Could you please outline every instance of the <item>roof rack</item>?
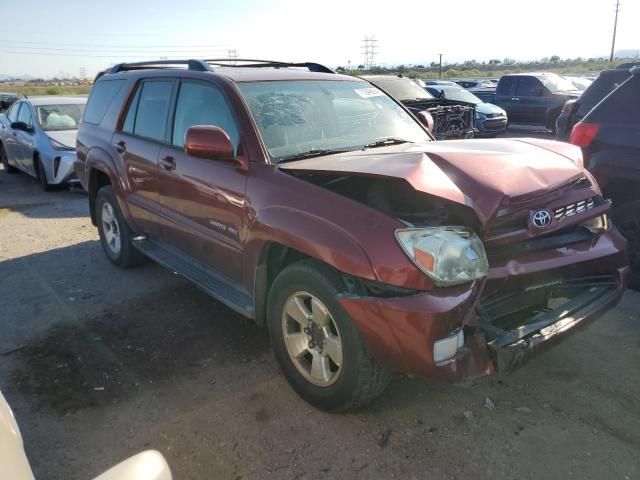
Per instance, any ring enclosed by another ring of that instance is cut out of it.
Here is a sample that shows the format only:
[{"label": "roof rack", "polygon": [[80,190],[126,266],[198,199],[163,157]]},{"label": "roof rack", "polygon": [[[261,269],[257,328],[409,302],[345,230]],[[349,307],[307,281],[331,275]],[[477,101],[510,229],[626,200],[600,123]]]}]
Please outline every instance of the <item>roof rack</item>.
[{"label": "roof rack", "polygon": [[172,66],[183,65],[187,65],[188,70],[199,71],[212,71],[212,67],[205,62],[206,61],[191,59],[186,60],[160,60],[123,63],[117,64],[107,70],[107,73],[116,73],[124,71],[145,69],[152,68],[171,68]]},{"label": "roof rack", "polygon": [[210,65],[225,67],[250,68],[263,68],[267,67],[276,68],[298,67],[307,68],[310,72],[329,73],[335,73],[333,70],[321,64],[312,62],[288,62],[269,60],[250,59],[230,58],[219,58],[217,59],[207,59],[203,61]]},{"label": "roof rack", "polygon": [[195,59],[167,60],[158,60],[124,63],[117,64],[97,75],[96,80],[105,73],[112,74],[127,71],[155,68],[172,68],[182,65],[186,65],[188,70],[204,72],[213,70],[212,66],[225,67],[252,68],[262,68],[267,67],[276,68],[299,67],[307,68],[310,72],[329,73],[336,73],[324,65],[312,62],[300,62],[296,63],[268,60],[224,58],[203,60]]}]

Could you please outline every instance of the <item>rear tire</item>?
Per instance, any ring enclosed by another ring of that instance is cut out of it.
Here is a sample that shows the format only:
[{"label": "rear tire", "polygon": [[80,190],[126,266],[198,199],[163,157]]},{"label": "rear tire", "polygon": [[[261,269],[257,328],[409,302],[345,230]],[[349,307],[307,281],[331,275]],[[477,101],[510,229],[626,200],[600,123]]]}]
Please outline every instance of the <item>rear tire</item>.
[{"label": "rear tire", "polygon": [[9,174],[13,174],[18,172],[18,169],[12,166],[8,163],[8,158],[5,150],[3,146],[1,144],[0,147],[0,160],[3,166],[4,166],[5,172]]},{"label": "rear tire", "polygon": [[304,400],[318,408],[326,411],[339,412],[365,405],[373,400],[383,392],[391,380],[392,372],[379,364],[367,351],[358,331],[348,315],[336,300],[336,295],[343,290],[342,279],[338,273],[317,261],[305,260],[289,265],[277,276],[269,292],[267,311],[267,325],[276,360],[289,384]]},{"label": "rear tire", "polygon": [[104,251],[108,259],[115,265],[122,268],[128,268],[141,264],[145,257],[132,245],[132,239],[134,234],[127,224],[121,212],[112,187],[109,185],[103,187],[98,191],[95,202],[97,224],[101,242]]}]

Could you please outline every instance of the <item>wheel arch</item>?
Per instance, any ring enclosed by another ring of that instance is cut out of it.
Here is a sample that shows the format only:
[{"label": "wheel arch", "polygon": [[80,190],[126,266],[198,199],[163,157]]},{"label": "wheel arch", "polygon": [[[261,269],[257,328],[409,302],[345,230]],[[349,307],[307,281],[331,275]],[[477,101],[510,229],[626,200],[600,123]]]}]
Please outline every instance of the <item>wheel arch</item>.
[{"label": "wheel arch", "polygon": [[278,273],[291,264],[301,259],[313,259],[340,273],[367,280],[375,281],[377,278],[368,258],[357,241],[342,229],[319,218],[300,211],[284,207],[273,207],[259,214],[250,231],[245,248],[245,277],[247,285],[252,283],[256,315],[256,321],[259,325],[264,323],[268,291]]}]

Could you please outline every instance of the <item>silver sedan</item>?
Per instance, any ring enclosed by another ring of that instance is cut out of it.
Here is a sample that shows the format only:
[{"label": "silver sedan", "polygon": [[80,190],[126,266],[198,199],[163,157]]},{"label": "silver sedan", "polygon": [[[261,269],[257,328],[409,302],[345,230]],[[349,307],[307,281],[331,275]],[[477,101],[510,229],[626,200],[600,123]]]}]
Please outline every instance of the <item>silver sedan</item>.
[{"label": "silver sedan", "polygon": [[38,179],[45,190],[50,190],[53,186],[79,182],[74,172],[75,144],[78,125],[82,117],[86,103],[86,97],[77,97],[46,96],[23,99],[13,104],[4,114],[0,114],[0,158],[7,173],[12,173],[20,170]]}]

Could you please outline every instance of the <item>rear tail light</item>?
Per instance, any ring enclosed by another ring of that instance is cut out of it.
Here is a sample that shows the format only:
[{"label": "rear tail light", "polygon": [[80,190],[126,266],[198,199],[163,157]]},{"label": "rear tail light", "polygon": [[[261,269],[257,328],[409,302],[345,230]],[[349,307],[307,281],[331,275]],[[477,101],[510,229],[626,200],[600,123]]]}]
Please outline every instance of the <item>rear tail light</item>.
[{"label": "rear tail light", "polygon": [[591,123],[586,123],[578,122],[573,128],[569,140],[569,142],[573,144],[582,148],[588,147],[592,142],[599,130],[599,125]]}]

